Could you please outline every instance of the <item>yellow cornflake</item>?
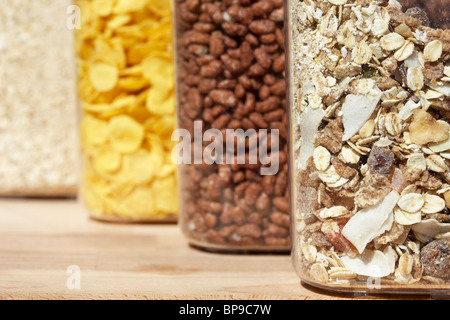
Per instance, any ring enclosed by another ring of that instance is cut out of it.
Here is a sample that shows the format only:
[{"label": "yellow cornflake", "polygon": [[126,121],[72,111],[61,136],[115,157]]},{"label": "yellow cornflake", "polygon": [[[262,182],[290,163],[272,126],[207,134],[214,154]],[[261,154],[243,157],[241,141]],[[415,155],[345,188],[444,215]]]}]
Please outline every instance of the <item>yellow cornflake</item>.
[{"label": "yellow cornflake", "polygon": [[94,159],[94,165],[97,172],[105,174],[116,171],[120,168],[121,160],[121,156],[118,152],[114,150],[108,145],[103,145],[97,152]]},{"label": "yellow cornflake", "polygon": [[110,220],[122,219],[136,221],[175,219],[178,209],[176,167],[171,158],[171,151],[174,146],[171,135],[176,126],[173,51],[172,2],[164,0],[74,0],[82,10],[81,28],[76,31],[75,44],[78,68],[78,92],[82,114],[80,125],[80,139],[83,156],[82,188],[81,195],[85,204],[94,217]]},{"label": "yellow cornflake", "polygon": [[172,8],[172,1],[162,0],[149,0],[148,2],[148,6],[150,10],[162,17],[168,16],[171,14]]},{"label": "yellow cornflake", "polygon": [[118,68],[114,66],[103,62],[98,62],[90,66],[89,71],[89,78],[94,88],[98,91],[103,92],[111,90],[116,86],[118,79],[119,73]]},{"label": "yellow cornflake", "polygon": [[108,130],[109,138],[114,149],[121,153],[130,153],[135,151],[139,149],[142,143],[144,135],[144,130],[141,124],[140,124],[128,115],[119,115],[111,119],[109,123]]},{"label": "yellow cornflake", "polygon": [[108,138],[107,127],[107,122],[96,118],[87,114],[82,120],[80,125],[81,127],[81,140],[84,145],[89,146],[101,145],[106,142]]}]

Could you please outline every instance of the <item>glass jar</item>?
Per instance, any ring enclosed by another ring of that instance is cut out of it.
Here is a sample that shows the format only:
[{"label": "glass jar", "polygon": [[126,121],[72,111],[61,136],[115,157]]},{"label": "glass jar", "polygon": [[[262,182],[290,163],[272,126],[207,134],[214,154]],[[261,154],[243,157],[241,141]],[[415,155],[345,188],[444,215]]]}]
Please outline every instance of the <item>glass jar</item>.
[{"label": "glass jar", "polygon": [[76,96],[73,89],[76,79],[73,56],[73,33],[67,26],[67,10],[71,4],[70,0],[53,1],[41,0],[32,1],[24,0],[2,1],[0,13],[0,160],[0,196],[61,197],[74,197],[77,191]]},{"label": "glass jar", "polygon": [[307,283],[330,290],[357,293],[418,293],[449,294],[450,266],[450,198],[449,75],[449,9],[447,1],[410,1],[324,0],[310,1],[288,0],[289,73],[290,147],[293,225],[293,261],[298,274]]},{"label": "glass jar", "polygon": [[252,251],[290,251],[289,223],[288,179],[287,172],[285,85],[284,72],[285,68],[283,23],[284,19],[283,2],[279,0],[249,1],[221,1],[175,0],[177,55],[177,106],[179,129],[175,138],[178,142],[180,189],[180,222],[183,233],[191,245],[208,250],[245,252]]},{"label": "glass jar", "polygon": [[78,65],[78,90],[81,112],[80,135],[82,159],[82,176],[80,196],[93,218],[109,221],[140,222],[174,222],[178,218],[176,165],[171,161],[171,135],[176,125],[172,32],[172,6],[170,1],[150,0],[146,1],[128,0],[79,0],[74,3],[80,8],[81,26],[76,32],[76,49]]}]

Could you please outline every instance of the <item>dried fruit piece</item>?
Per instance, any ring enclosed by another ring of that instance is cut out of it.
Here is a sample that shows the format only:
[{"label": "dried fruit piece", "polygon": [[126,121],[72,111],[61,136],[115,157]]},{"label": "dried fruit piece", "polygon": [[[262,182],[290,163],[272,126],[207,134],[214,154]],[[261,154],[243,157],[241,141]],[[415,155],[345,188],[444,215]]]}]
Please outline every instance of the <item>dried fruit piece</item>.
[{"label": "dried fruit piece", "polygon": [[408,182],[403,174],[402,170],[398,169],[400,168],[395,168],[391,180],[391,185],[392,189],[393,189],[400,193],[408,186]]},{"label": "dried fruit piece", "polygon": [[357,249],[359,253],[363,252],[367,244],[381,234],[390,229],[394,220],[393,210],[396,205],[400,195],[395,191],[391,191],[380,203],[375,206],[369,207],[358,212],[353,216],[345,226],[342,231],[343,236],[351,242]]},{"label": "dried fruit piece", "polygon": [[382,148],[375,146],[372,150],[367,161],[369,168],[373,173],[380,174],[386,176],[391,176],[392,172],[392,168],[395,160],[395,156],[393,152],[388,148]]},{"label": "dried fruit piece", "polygon": [[420,260],[423,266],[424,270],[424,274],[439,278],[450,279],[450,240],[437,240],[430,242],[427,246],[423,247],[420,253]]},{"label": "dried fruit piece", "polygon": [[434,118],[427,112],[421,109],[414,112],[413,119],[411,123],[409,128],[410,132],[410,136],[411,142],[420,145],[424,145],[431,142],[435,142],[435,143],[444,141],[449,138],[449,124],[443,121],[437,120]]},{"label": "dried fruit piece", "polygon": [[357,252],[355,248],[350,241],[345,238],[342,234],[341,231],[345,224],[349,220],[345,219],[329,219],[324,222],[321,227],[321,230],[325,235],[331,243],[335,249],[341,252],[345,253],[349,255],[353,255]]}]

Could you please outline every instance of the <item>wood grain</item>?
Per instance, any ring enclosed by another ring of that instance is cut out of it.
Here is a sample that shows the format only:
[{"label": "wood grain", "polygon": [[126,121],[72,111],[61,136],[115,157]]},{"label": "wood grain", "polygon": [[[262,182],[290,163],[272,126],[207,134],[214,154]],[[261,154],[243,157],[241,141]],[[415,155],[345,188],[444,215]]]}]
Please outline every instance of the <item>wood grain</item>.
[{"label": "wood grain", "polygon": [[[302,284],[293,269],[289,255],[243,255],[210,253],[189,247],[177,225],[133,225],[105,223],[90,220],[80,204],[73,200],[0,199],[0,299],[303,299],[383,299],[395,297],[378,296],[358,297],[330,294]],[[68,278],[67,268],[72,265],[79,266],[81,271],[81,289],[68,290],[66,283]]]}]

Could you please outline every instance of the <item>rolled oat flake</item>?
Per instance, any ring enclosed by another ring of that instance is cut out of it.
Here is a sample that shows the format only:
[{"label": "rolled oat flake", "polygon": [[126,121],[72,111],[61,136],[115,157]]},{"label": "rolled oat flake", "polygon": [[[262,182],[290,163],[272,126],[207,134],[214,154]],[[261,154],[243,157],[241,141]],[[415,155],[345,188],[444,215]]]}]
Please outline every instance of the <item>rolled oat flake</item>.
[{"label": "rolled oat flake", "polygon": [[323,288],[354,293],[422,293],[445,292],[450,295],[450,164],[449,160],[450,140],[450,13],[449,2],[442,0],[288,0],[287,50],[289,129],[290,190],[293,221],[292,250],[295,268],[303,281]]},{"label": "rolled oat flake", "polygon": [[0,178],[0,195],[13,196],[75,196],[77,182],[76,165],[77,155],[75,91],[75,69],[73,63],[73,42],[72,33],[67,24],[68,15],[67,10],[71,4],[71,0],[2,0],[0,4]]}]

